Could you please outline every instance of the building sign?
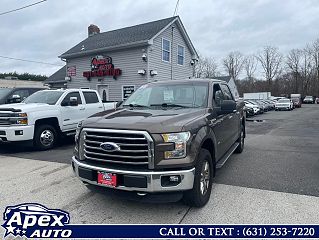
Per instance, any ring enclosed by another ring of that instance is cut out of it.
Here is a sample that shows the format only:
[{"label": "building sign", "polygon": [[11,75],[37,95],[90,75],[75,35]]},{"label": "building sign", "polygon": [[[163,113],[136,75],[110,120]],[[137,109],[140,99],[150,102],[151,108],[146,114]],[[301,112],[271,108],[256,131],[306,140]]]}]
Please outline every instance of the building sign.
[{"label": "building sign", "polygon": [[121,69],[117,68],[114,68],[114,66],[112,63],[112,59],[111,57],[99,55],[91,59],[91,71],[87,71],[83,72],[83,77],[86,77],[89,81],[91,77],[96,77],[111,76],[115,79],[122,73]]},{"label": "building sign", "polygon": [[67,76],[70,76],[68,77],[72,76],[76,76],[76,66],[68,66],[67,69]]},{"label": "building sign", "polygon": [[122,99],[125,100],[135,91],[135,86],[131,85],[133,86],[122,86]]}]

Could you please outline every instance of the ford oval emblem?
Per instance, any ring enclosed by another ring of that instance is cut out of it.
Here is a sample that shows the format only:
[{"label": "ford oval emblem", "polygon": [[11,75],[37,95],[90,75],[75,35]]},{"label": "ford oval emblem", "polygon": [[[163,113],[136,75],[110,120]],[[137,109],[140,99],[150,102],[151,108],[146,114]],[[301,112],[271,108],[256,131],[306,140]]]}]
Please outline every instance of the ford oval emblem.
[{"label": "ford oval emblem", "polygon": [[115,143],[109,142],[104,142],[106,143],[101,143],[100,146],[101,149],[108,152],[112,152],[120,150],[120,146]]}]

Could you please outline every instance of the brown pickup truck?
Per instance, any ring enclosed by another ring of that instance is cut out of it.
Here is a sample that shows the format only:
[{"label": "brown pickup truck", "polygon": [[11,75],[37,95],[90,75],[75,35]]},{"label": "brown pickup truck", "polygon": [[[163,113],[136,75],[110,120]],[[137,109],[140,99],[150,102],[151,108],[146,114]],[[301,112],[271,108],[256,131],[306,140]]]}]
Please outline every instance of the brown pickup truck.
[{"label": "brown pickup truck", "polygon": [[76,175],[91,189],[93,185],[115,189],[113,191],[135,196],[140,199],[155,197],[169,201],[170,197],[176,201],[182,198],[188,205],[200,207],[205,205],[209,200],[216,169],[222,167],[233,152],[241,153],[244,147],[245,129],[245,115],[243,110],[244,104],[240,102],[236,103],[226,82],[212,79],[181,80],[154,82],[142,86],[117,108],[96,114],[86,120],[79,123],[76,135],[76,145],[72,162],[72,167]]}]

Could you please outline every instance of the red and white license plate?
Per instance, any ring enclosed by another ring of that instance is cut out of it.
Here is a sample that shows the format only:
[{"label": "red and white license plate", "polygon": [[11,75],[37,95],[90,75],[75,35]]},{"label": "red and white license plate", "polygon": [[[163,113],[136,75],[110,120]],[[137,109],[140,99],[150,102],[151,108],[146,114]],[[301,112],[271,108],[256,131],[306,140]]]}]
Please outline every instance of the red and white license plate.
[{"label": "red and white license plate", "polygon": [[117,178],[116,174],[105,172],[98,172],[98,180],[97,178],[98,184],[109,186],[112,187],[116,187],[117,185]]}]

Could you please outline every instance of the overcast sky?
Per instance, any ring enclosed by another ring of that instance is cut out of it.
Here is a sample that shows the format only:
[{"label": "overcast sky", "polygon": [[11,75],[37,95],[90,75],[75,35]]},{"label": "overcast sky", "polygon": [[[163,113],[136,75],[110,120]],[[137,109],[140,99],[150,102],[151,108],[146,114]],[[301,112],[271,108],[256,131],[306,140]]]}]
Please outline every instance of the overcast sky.
[{"label": "overcast sky", "polygon": [[[180,0],[178,13],[197,51],[205,56],[212,56],[219,60],[230,51],[237,50],[245,54],[254,53],[266,45],[278,46],[281,52],[285,53],[291,49],[303,47],[319,37],[319,0],[202,0],[198,1],[190,0]],[[58,56],[87,37],[87,26],[92,23],[98,25],[102,32],[173,16],[176,0],[119,0],[115,1],[103,0],[47,0],[47,1],[23,10],[0,16],[0,55],[17,58],[27,59],[64,65]],[[44,65],[4,59],[0,58],[0,72],[16,71],[50,75],[60,68],[58,66]],[[15,9],[38,1],[40,0],[0,0],[0,12]]]}]

